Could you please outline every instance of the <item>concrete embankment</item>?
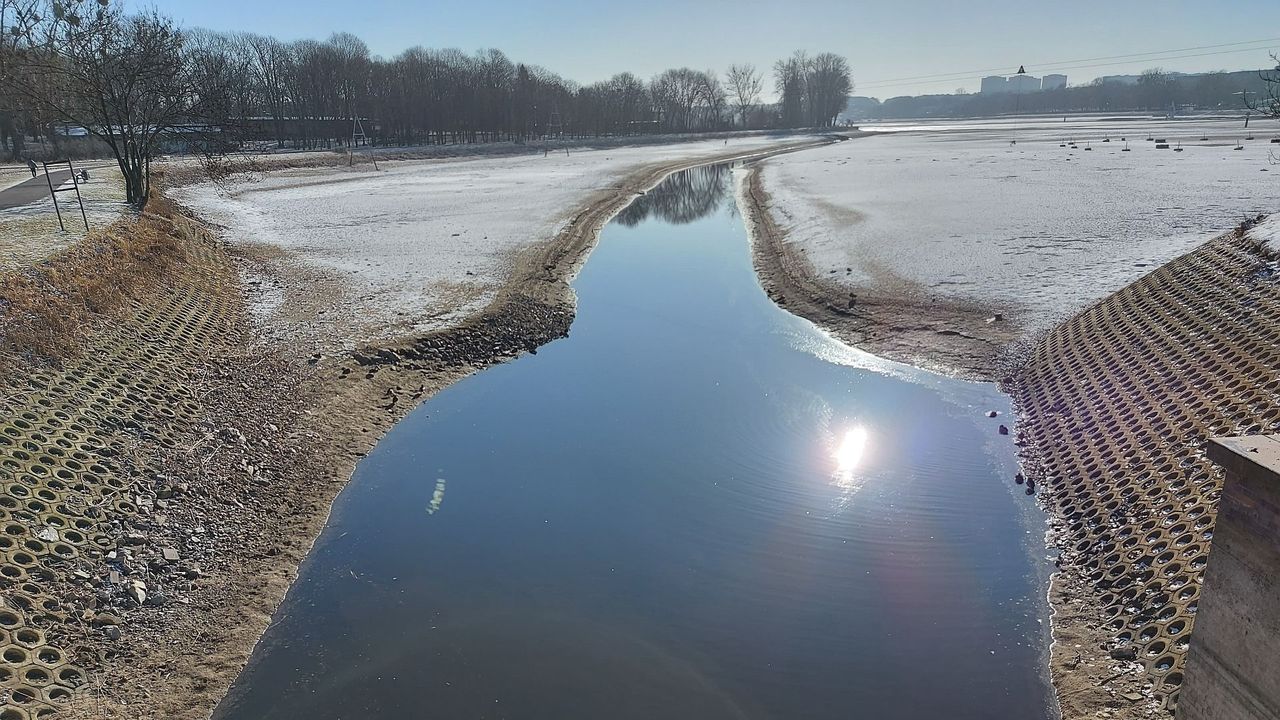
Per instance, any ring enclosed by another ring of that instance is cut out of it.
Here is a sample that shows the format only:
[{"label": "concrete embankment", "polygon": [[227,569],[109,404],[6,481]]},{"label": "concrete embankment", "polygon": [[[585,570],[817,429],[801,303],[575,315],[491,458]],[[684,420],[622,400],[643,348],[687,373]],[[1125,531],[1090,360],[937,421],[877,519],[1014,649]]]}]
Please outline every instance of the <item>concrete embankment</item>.
[{"label": "concrete embankment", "polygon": [[[727,152],[722,156],[649,165],[587,199],[559,235],[514,257],[511,279],[484,311],[437,332],[415,337],[392,337],[354,353],[319,357],[271,339],[250,313],[241,277],[252,277],[253,258],[240,255],[197,220],[160,200],[142,217],[113,226],[110,239],[75,256],[3,276],[4,310],[53,306],[57,298],[75,297],[75,323],[60,323],[58,313],[10,313],[0,329],[0,362],[10,369],[0,387],[0,588],[0,691],[5,693],[3,720],[47,716],[99,718],[190,718],[207,716],[247,659],[325,521],[332,501],[360,459],[394,423],[432,394],[479,368],[517,356],[568,332],[576,302],[568,281],[586,257],[604,223],[632,197],[682,167],[742,156]],[[143,233],[157,242],[126,252],[115,252]],[[130,277],[128,285],[100,279]]]},{"label": "concrete embankment", "polygon": [[1061,549],[1060,568],[1049,593],[1054,613],[1052,675],[1065,718],[1093,717],[1099,711],[1132,718],[1166,715],[1176,708],[1187,650],[1191,642],[1205,564],[1211,548],[1223,473],[1205,456],[1208,437],[1273,432],[1280,428],[1280,258],[1245,225],[1170,263],[1060,324],[1035,345],[1025,366],[1005,388],[1015,398],[1025,468],[1055,520],[1053,543]]}]

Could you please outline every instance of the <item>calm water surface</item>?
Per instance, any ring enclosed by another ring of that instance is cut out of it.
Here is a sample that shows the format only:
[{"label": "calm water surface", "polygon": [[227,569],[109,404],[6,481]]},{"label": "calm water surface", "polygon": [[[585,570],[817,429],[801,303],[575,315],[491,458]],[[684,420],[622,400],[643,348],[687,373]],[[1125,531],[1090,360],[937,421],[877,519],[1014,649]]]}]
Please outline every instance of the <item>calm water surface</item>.
[{"label": "calm water surface", "polygon": [[221,720],[377,718],[777,718],[1040,718],[1052,716],[1042,665],[1046,645],[1042,519],[1013,478],[1013,448],[984,411],[1009,407],[993,387],[944,379],[850,350],[772,304],[757,285],[727,166],[682,172],[637,201],[610,224],[576,284],[580,309],[569,338],[454,385],[409,416],[362,462],[254,657],[215,716]]}]

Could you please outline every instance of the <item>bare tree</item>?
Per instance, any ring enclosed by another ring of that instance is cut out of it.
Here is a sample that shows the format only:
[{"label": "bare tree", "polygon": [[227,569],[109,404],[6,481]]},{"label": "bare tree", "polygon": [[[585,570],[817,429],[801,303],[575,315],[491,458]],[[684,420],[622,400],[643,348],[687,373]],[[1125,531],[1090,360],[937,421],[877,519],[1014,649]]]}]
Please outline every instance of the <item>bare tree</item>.
[{"label": "bare tree", "polygon": [[832,127],[839,113],[846,107],[853,86],[847,59],[834,53],[821,53],[811,58],[802,51],[797,51],[788,59],[779,61],[774,65],[775,87],[780,98],[781,121],[785,127]]},{"label": "bare tree", "polygon": [[157,151],[162,137],[180,138],[202,150],[219,150],[225,127],[208,119],[229,109],[226,81],[233,75],[221,58],[202,53],[197,63],[184,45],[185,36],[169,19],[154,12],[125,16],[119,6],[93,0],[29,0],[0,16],[4,45],[0,49],[0,77],[9,91],[19,95],[28,106],[47,111],[67,123],[82,127],[108,145],[125,179],[127,201],[137,207],[145,206],[150,188],[150,160]]},{"label": "bare tree", "polygon": [[847,60],[839,55],[827,52],[818,54],[809,62],[808,71],[807,107],[810,125],[816,127],[830,127],[834,125],[837,116],[846,106],[853,87]]},{"label": "bare tree", "polygon": [[1138,85],[1147,109],[1165,109],[1174,102],[1174,93],[1176,85],[1173,76],[1159,67],[1155,67],[1142,71],[1138,79]]},{"label": "bare tree", "polygon": [[730,100],[736,109],[743,127],[747,126],[749,109],[760,102],[760,97],[763,90],[763,77],[752,64],[743,64],[741,65],[731,65],[726,73],[726,83]]},{"label": "bare tree", "polygon": [[789,58],[777,61],[774,66],[775,90],[779,97],[780,119],[784,127],[801,127],[805,121],[806,81],[809,61],[807,55],[802,51],[798,51]]},{"label": "bare tree", "polygon": [[1271,58],[1276,64],[1275,69],[1259,71],[1259,75],[1264,85],[1264,89],[1261,98],[1250,105],[1252,109],[1275,118],[1280,118],[1280,55],[1272,53]]}]

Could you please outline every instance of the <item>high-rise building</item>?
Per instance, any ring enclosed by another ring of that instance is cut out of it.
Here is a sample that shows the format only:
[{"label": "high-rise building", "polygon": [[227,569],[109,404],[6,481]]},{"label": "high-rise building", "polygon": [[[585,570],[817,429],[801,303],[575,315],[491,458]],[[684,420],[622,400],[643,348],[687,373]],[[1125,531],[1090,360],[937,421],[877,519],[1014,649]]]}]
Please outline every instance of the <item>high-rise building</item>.
[{"label": "high-rise building", "polygon": [[980,92],[986,94],[1002,93],[1010,91],[1006,80],[1003,76],[989,76],[981,78]]},{"label": "high-rise building", "polygon": [[1025,93],[1039,91],[1041,88],[1041,80],[1037,77],[1023,74],[1011,76],[1008,80],[1008,91],[1011,92]]},{"label": "high-rise building", "polygon": [[1049,74],[1043,77],[1041,84],[1041,90],[1052,90],[1066,87],[1067,81],[1067,76],[1060,74]]}]

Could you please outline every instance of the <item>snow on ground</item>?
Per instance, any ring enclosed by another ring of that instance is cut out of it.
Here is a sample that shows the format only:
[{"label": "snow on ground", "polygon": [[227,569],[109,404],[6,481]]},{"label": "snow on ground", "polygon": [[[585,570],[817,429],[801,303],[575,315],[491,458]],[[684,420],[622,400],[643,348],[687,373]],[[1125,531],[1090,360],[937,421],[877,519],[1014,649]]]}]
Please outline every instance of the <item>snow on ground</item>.
[{"label": "snow on ground", "polygon": [[1280,214],[1276,214],[1267,218],[1250,229],[1250,235],[1256,240],[1262,243],[1269,250],[1273,252],[1280,252]]},{"label": "snow on ground", "polygon": [[[47,195],[34,202],[0,211],[0,271],[33,264],[75,244],[85,236],[85,225],[74,192],[59,192],[58,197],[64,229],[60,227],[52,198]],[[84,203],[85,214],[91,229],[100,229],[125,216],[131,209],[125,202],[126,195],[122,176],[114,166],[91,165],[89,181],[80,183],[80,190]],[[69,179],[61,187],[72,187]],[[29,173],[24,166],[22,172],[30,179]]]},{"label": "snow on ground", "polygon": [[[657,145],[487,158],[383,163],[381,172],[365,166],[279,172],[257,182],[241,183],[225,191],[207,183],[178,189],[172,195],[207,219],[226,227],[228,241],[281,250],[290,272],[278,273],[274,284],[258,279],[254,286],[297,296],[309,292],[297,277],[341,278],[339,294],[348,301],[333,298],[318,305],[312,317],[285,318],[265,304],[277,301],[270,292],[259,294],[259,315],[298,325],[302,335],[324,333],[326,324],[353,323],[357,331],[342,344],[348,347],[386,336],[388,329],[418,333],[443,327],[483,308],[508,278],[515,256],[528,246],[551,239],[590,196],[643,166],[738,151],[760,150],[801,138],[755,136]],[[358,300],[358,311],[342,316],[352,297]]]},{"label": "snow on ground", "polygon": [[[792,243],[800,243],[818,276],[983,302],[1020,316],[1030,329],[1043,328],[1251,216],[1280,210],[1280,145],[1268,142],[1280,133],[1280,124],[1255,122],[1248,132],[1241,121],[1023,120],[883,126],[884,133],[767,160],[762,179],[772,198],[772,211]],[[1158,151],[1148,137],[1169,140],[1172,148]],[[1074,138],[1077,149],[1059,146]]]}]

